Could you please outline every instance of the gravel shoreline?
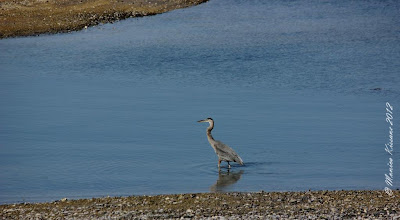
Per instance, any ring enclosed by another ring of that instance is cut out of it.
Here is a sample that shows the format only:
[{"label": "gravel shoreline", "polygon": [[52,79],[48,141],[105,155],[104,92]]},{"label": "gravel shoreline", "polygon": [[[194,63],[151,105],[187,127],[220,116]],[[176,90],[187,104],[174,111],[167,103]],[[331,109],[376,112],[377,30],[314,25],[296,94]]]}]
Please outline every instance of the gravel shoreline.
[{"label": "gravel shoreline", "polygon": [[317,191],[295,192],[271,192],[243,193],[204,193],[146,196],[114,197],[73,200],[64,199],[48,203],[31,203],[0,205],[0,219],[180,219],[184,218],[207,219],[308,219],[400,219],[400,190],[393,191],[393,197],[388,196],[384,191],[345,191]]},{"label": "gravel shoreline", "polygon": [[139,17],[159,14],[173,10],[197,5],[205,2],[209,0],[0,0],[0,38],[37,35],[45,33],[55,33],[76,31],[103,23],[112,23],[116,21],[132,17]]}]

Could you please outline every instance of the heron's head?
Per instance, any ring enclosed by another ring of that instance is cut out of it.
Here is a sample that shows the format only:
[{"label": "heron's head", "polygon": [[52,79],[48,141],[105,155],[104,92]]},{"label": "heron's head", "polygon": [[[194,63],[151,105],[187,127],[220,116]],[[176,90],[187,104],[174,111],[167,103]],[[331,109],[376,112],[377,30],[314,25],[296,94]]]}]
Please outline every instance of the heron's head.
[{"label": "heron's head", "polygon": [[208,118],[206,119],[201,120],[197,121],[200,123],[201,122],[206,122],[213,123],[213,119],[212,118]]}]

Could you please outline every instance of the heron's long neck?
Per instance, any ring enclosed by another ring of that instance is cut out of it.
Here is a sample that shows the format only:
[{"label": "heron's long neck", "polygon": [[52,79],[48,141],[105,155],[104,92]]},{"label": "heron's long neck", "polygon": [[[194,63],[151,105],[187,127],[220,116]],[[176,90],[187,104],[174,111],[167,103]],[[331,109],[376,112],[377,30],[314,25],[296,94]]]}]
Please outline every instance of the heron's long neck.
[{"label": "heron's long neck", "polygon": [[207,129],[207,137],[209,141],[212,140],[214,141],[214,137],[213,139],[211,132],[213,130],[214,126],[214,122],[210,121],[212,122],[209,122],[210,124],[208,128]]}]

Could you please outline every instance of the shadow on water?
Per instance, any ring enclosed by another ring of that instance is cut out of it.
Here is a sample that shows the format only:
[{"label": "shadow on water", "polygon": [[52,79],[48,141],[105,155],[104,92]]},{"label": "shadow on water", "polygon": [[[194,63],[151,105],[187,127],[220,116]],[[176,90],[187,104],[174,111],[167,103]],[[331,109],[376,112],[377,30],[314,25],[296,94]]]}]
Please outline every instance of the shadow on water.
[{"label": "shadow on water", "polygon": [[228,166],[222,166],[218,173],[218,178],[216,182],[210,187],[210,192],[225,192],[230,191],[231,186],[237,183],[241,179],[243,174],[246,173],[246,175],[253,173],[253,175],[275,175],[279,173],[273,172],[269,172],[270,168],[281,162],[248,162],[243,166],[235,163],[231,164],[231,169],[228,169]]},{"label": "shadow on water", "polygon": [[[229,170],[231,174],[232,173],[237,171],[238,170],[242,170],[246,172],[246,174],[275,174],[278,172],[272,172],[272,170],[277,170],[275,169],[283,163],[281,162],[273,161],[270,161],[266,162],[246,162],[245,165],[241,165],[236,163],[231,163],[231,169],[229,169],[227,164],[226,163],[222,164],[220,168],[220,172],[226,172]],[[193,164],[191,170],[197,170],[205,174],[206,174],[214,176],[217,171],[218,173],[218,169],[217,164],[213,163],[200,163],[196,164]]]},{"label": "shadow on water", "polygon": [[240,180],[242,175],[244,172],[243,170],[237,171],[230,171],[229,169],[225,171],[221,170],[220,170],[218,174],[218,179],[216,182],[216,183],[211,186],[210,187],[210,191],[213,192],[221,192],[228,191],[229,186],[230,186],[234,184]]}]

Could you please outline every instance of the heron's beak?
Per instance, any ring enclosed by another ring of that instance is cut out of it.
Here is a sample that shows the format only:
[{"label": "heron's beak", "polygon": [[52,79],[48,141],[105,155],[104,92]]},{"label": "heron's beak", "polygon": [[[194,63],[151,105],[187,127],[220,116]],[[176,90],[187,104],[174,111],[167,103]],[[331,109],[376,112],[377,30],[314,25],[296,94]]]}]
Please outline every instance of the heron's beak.
[{"label": "heron's beak", "polygon": [[196,121],[200,123],[201,122],[207,122],[204,120],[198,120],[200,121]]}]

